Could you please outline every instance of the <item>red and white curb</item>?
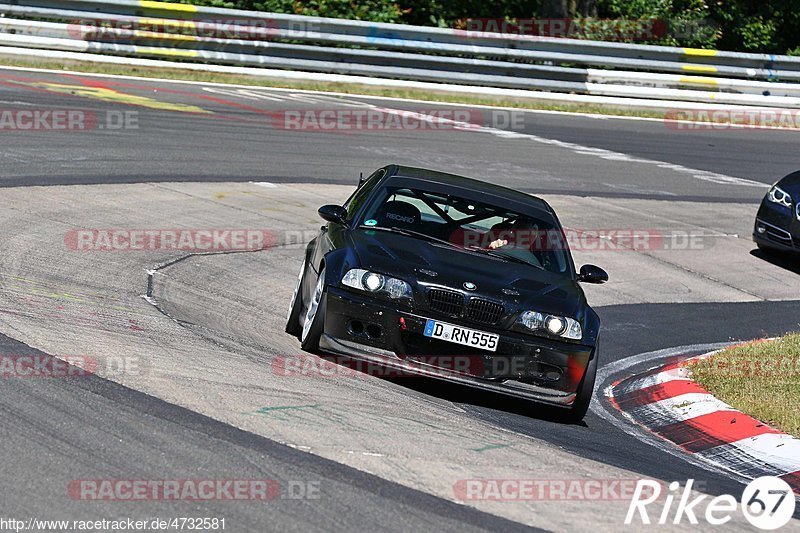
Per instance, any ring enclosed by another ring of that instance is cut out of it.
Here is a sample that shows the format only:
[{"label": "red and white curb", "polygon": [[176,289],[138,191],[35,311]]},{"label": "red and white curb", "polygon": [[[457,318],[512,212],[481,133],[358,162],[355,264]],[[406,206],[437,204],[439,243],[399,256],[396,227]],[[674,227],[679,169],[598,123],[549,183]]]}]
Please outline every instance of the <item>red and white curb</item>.
[{"label": "red and white curb", "polygon": [[627,418],[642,426],[659,437],[673,443],[695,458],[747,479],[769,476],[780,477],[790,485],[796,494],[800,495],[800,440],[767,425],[717,399],[692,379],[687,366],[693,360],[710,356],[718,352],[710,353],[665,366],[617,382],[605,390],[608,400]]}]

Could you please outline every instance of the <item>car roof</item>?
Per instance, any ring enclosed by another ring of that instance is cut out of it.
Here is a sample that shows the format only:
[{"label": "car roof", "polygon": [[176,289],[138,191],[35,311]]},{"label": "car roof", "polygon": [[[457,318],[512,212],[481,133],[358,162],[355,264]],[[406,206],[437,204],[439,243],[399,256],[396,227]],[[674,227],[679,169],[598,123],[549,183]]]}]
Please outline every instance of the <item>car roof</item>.
[{"label": "car roof", "polygon": [[387,173],[387,181],[397,178],[409,178],[423,180],[439,184],[463,188],[516,202],[523,203],[554,215],[553,210],[546,201],[538,197],[509,188],[479,180],[454,174],[421,168],[397,165],[390,165],[386,167]]}]

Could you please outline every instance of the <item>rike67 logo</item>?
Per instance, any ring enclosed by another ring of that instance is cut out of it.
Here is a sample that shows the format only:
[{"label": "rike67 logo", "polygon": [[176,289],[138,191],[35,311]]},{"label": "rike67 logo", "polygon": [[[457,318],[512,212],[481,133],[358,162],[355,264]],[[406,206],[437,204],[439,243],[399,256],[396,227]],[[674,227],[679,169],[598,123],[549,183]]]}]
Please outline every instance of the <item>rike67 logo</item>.
[{"label": "rike67 logo", "polygon": [[[651,480],[638,480],[624,523],[629,525],[635,522],[664,525],[671,523],[676,525],[688,523],[694,525],[699,525],[698,517],[705,519],[706,523],[717,526],[729,523],[739,507],[747,521],[756,528],[763,530],[776,530],[788,524],[794,514],[796,503],[794,494],[789,484],[777,477],[761,477],[750,482],[744,490],[740,502],[733,495],[720,495],[706,502],[707,495],[692,493],[693,479],[688,480],[683,489],[677,481],[669,484],[666,496],[662,495],[662,484]],[[656,515],[651,518],[650,511],[656,511]],[[647,508],[657,502],[654,509]]]}]

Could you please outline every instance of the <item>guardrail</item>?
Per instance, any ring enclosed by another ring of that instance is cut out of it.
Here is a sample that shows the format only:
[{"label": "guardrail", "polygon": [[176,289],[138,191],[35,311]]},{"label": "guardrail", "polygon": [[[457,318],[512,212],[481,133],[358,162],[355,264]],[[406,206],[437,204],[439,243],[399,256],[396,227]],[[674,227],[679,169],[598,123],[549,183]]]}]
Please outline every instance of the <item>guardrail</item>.
[{"label": "guardrail", "polygon": [[681,48],[479,32],[204,7],[139,0],[24,0],[24,4],[0,2],[0,46],[223,64],[488,87],[753,106],[800,107],[800,84],[790,83],[800,81],[800,57],[737,53]]}]

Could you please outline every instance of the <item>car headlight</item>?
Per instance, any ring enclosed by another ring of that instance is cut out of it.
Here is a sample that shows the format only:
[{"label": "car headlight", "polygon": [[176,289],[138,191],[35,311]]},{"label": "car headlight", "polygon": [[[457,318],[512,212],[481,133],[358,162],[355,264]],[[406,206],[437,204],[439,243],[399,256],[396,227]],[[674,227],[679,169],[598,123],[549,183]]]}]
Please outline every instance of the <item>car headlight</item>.
[{"label": "car headlight", "polygon": [[346,273],[342,279],[342,284],[355,289],[375,293],[381,293],[386,295],[393,299],[413,299],[413,293],[410,285],[406,282],[402,280],[385,276],[377,273],[361,269],[351,269]]},{"label": "car headlight", "polygon": [[371,292],[376,292],[384,287],[385,279],[382,275],[370,272],[367,272],[362,276],[361,281],[361,285],[367,290]]},{"label": "car headlight", "polygon": [[546,331],[552,335],[575,340],[582,340],[582,328],[579,322],[573,319],[559,316],[546,314],[534,311],[525,311],[519,318],[520,323],[532,331]]},{"label": "car headlight", "polygon": [[776,185],[768,192],[767,198],[772,202],[783,206],[791,209],[792,204],[792,200],[791,196],[786,192]]}]

